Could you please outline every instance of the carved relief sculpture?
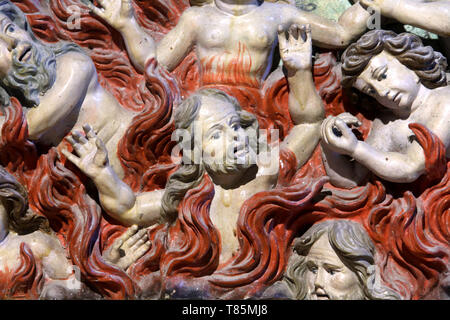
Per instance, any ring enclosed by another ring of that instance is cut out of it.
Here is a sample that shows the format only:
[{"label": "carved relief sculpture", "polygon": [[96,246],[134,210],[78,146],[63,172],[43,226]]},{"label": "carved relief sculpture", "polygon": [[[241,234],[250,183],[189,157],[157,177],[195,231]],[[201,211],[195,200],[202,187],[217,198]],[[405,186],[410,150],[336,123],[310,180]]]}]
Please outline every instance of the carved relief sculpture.
[{"label": "carved relief sculpture", "polygon": [[[0,286],[3,299],[165,299],[188,298],[213,299],[449,299],[450,128],[450,94],[448,80],[449,1],[341,1],[327,10],[326,0],[307,1],[213,0],[199,1],[175,0],[50,0],[0,1]],[[431,41],[393,27],[405,23],[437,35],[438,41]],[[383,22],[373,31],[373,18]]]}]

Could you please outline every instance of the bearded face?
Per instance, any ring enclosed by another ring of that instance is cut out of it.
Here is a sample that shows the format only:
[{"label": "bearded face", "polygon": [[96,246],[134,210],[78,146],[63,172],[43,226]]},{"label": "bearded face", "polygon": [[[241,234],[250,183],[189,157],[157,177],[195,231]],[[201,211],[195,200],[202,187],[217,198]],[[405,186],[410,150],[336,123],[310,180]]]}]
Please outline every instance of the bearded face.
[{"label": "bearded face", "polygon": [[2,87],[7,91],[9,95],[17,97],[25,107],[31,107],[39,105],[39,96],[45,93],[52,85],[55,80],[56,74],[56,62],[55,55],[51,49],[46,47],[37,41],[26,31],[20,28],[5,15],[0,14],[0,71],[2,75],[1,82]]}]

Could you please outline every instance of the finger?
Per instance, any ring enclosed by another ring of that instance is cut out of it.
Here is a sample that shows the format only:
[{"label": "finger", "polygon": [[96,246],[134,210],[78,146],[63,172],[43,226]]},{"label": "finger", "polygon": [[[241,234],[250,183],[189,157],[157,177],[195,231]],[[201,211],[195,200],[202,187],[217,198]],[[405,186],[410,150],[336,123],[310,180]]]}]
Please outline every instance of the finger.
[{"label": "finger", "polygon": [[85,133],[86,136],[91,139],[94,138],[96,138],[96,135],[93,129],[89,124],[85,124],[83,127],[83,129]]},{"label": "finger", "polygon": [[305,35],[306,37],[305,42],[312,45],[312,33],[311,26],[310,24],[306,24],[305,27]]},{"label": "finger", "polygon": [[343,120],[348,126],[353,125],[358,127],[362,125],[358,118],[348,113],[343,113],[345,114],[338,115],[339,119]]},{"label": "finger", "polygon": [[102,18],[104,18],[105,17],[104,12],[104,10],[95,6],[91,1],[87,0],[82,0],[83,3],[96,15]]},{"label": "finger", "polygon": [[334,125],[343,135],[348,137],[349,136],[354,135],[350,128],[347,125],[344,121],[338,118],[336,118],[334,122]]},{"label": "finger", "polygon": [[66,141],[67,141],[73,146],[77,144],[77,143],[73,138],[73,137],[69,135],[70,136],[65,137]]},{"label": "finger", "polygon": [[278,25],[278,29],[277,29],[279,45],[280,49],[282,49],[286,47],[287,42],[286,35],[285,33],[282,25]]},{"label": "finger", "polygon": [[72,138],[73,136],[74,140],[82,144],[86,144],[88,141],[83,134],[79,131],[76,131],[72,133]]},{"label": "finger", "polygon": [[299,39],[299,28],[297,24],[294,24],[290,26],[289,31],[290,36],[289,40],[291,41],[295,41]]},{"label": "finger", "polygon": [[120,238],[116,239],[113,245],[113,249],[116,250],[117,250],[123,245],[124,241],[124,240],[119,237]]},{"label": "finger", "polygon": [[107,1],[105,0],[97,0],[101,7],[104,8],[105,8],[107,4],[106,5]]},{"label": "finger", "polygon": [[139,241],[141,237],[148,231],[146,229],[142,229],[137,232],[137,233],[132,236],[125,242],[126,246],[130,248],[138,241]]},{"label": "finger", "polygon": [[125,245],[125,241],[129,239],[131,237],[137,232],[138,228],[138,226],[136,225],[134,225],[129,228],[128,229],[127,231],[122,234],[119,238],[120,239],[123,241],[123,245]]},{"label": "finger", "polygon": [[108,156],[107,151],[104,145],[100,139],[96,138],[95,143],[96,141],[97,151],[94,157],[94,162],[96,165],[103,166],[107,164],[108,160]]},{"label": "finger", "polygon": [[62,153],[67,159],[78,167],[80,167],[80,163],[81,159],[76,156],[68,151],[69,150],[64,149],[60,151],[62,152]]},{"label": "finger", "polygon": [[151,246],[151,242],[149,241],[146,242],[134,252],[135,260],[139,259],[141,257],[149,250]]}]

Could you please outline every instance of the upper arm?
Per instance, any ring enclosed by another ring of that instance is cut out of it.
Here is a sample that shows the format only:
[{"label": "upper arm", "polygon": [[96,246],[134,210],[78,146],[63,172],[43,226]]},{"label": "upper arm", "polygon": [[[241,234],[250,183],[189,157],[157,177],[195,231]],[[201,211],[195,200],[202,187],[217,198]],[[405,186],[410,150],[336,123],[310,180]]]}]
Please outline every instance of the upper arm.
[{"label": "upper arm", "polygon": [[197,23],[200,18],[205,19],[205,17],[199,17],[198,9],[200,8],[192,7],[184,11],[175,27],[158,43],[156,53],[157,51],[157,58],[158,62],[165,66],[170,72],[177,67],[179,63],[183,60],[192,48],[195,42],[196,38]]}]

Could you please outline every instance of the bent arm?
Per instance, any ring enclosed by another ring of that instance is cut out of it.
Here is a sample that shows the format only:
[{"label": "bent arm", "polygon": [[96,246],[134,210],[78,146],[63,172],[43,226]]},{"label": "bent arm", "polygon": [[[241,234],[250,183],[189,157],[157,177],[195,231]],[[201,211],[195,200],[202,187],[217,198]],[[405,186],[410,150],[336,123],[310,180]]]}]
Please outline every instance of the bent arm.
[{"label": "bent arm", "polygon": [[130,226],[134,224],[144,227],[147,227],[160,222],[161,218],[161,199],[165,190],[158,190],[135,195],[133,191],[124,182],[120,180],[114,172],[111,167],[107,167],[104,171],[93,179],[99,193],[100,202],[102,206],[109,215],[126,226]]},{"label": "bent arm", "polygon": [[65,119],[74,109],[80,106],[85,97],[92,78],[95,74],[95,66],[89,57],[79,53],[68,53],[57,59],[57,73],[55,82],[50,90],[41,97],[39,106],[29,110],[26,115],[30,139],[35,141],[61,121]]},{"label": "bent arm", "polygon": [[397,152],[384,152],[376,149],[362,141],[358,141],[354,153],[352,154],[353,158],[378,176],[385,180],[398,183],[406,183],[413,182],[423,174],[425,173],[425,156],[422,148],[419,143],[413,141],[406,154],[402,154]]},{"label": "bent arm", "polygon": [[290,19],[292,23],[303,24],[307,23],[311,24],[313,41],[314,45],[325,48],[336,49],[343,48],[347,46],[355,39],[361,35],[367,28],[367,22],[370,18],[370,14],[358,2],[342,14],[337,22],[327,19],[316,14],[298,10],[295,10],[295,14]]}]

